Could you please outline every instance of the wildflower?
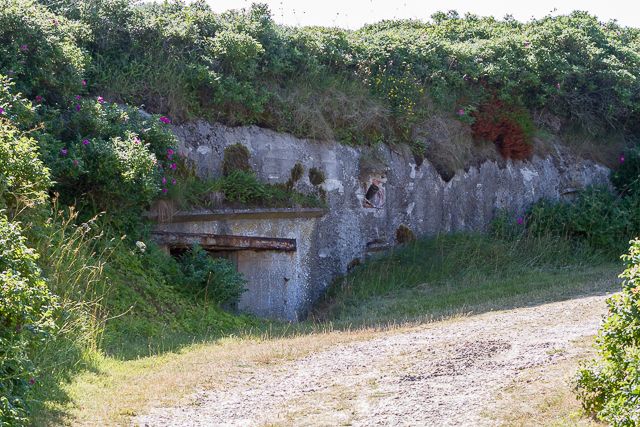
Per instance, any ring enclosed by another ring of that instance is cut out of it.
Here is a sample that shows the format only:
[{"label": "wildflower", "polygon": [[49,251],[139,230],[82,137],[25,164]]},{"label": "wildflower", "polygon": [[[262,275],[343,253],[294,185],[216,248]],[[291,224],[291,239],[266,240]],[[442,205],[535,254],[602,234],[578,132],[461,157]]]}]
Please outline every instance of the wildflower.
[{"label": "wildflower", "polygon": [[136,144],[140,144],[141,142],[139,138],[138,137],[134,137],[133,142]]},{"label": "wildflower", "polygon": [[28,45],[24,44],[20,46],[20,50],[23,52],[27,52],[29,50]]},{"label": "wildflower", "polygon": [[82,142],[83,145],[88,146],[90,143],[91,142],[87,139],[84,139]]},{"label": "wildflower", "polygon": [[177,169],[177,167],[176,163],[172,163],[170,166],[170,169],[175,170]]},{"label": "wildflower", "polygon": [[1,106],[0,109],[0,115],[3,115],[5,111]]},{"label": "wildflower", "polygon": [[166,188],[162,188],[162,193],[167,193],[168,189]]},{"label": "wildflower", "polygon": [[82,110],[81,109],[81,105],[80,104],[76,104],[75,106],[75,110],[78,111]]},{"label": "wildflower", "polygon": [[620,155],[619,159],[619,163],[622,163],[620,164],[624,163],[625,159],[624,155]]},{"label": "wildflower", "polygon": [[81,96],[80,95],[76,95],[75,98],[76,100],[80,100],[81,98]]},{"label": "wildflower", "polygon": [[67,156],[68,152],[68,149],[67,148],[63,148],[60,150],[60,154],[63,156]]},{"label": "wildflower", "polygon": [[141,241],[136,241],[136,243],[135,244],[139,251],[144,253],[147,247],[145,243]]},{"label": "wildflower", "polygon": [[105,103],[104,102],[104,98],[102,96],[98,96],[97,98],[97,102],[101,104]]},{"label": "wildflower", "polygon": [[41,103],[43,101],[43,97],[39,95],[38,94],[35,98],[35,100],[37,103]]},{"label": "wildflower", "polygon": [[170,124],[171,122],[172,121],[168,118],[169,117],[163,116],[159,119],[162,123],[166,124]]},{"label": "wildflower", "polygon": [[167,155],[170,156],[172,156],[174,154],[174,150],[170,148],[167,151]]},{"label": "wildflower", "polygon": [[556,88],[559,90],[561,87],[560,83],[556,83]]},{"label": "wildflower", "polygon": [[74,159],[73,161],[73,165],[76,166],[78,166],[79,163],[77,159]]},{"label": "wildflower", "polygon": [[163,177],[162,180],[162,184],[166,184],[167,182],[167,181],[166,177]]},{"label": "wildflower", "polygon": [[516,221],[518,225],[523,225],[524,223],[524,219],[522,217],[518,217]]},{"label": "wildflower", "polygon": [[34,385],[36,381],[35,378],[31,377],[29,380],[29,384],[32,385]]},{"label": "wildflower", "polygon": [[57,27],[59,23],[57,19],[52,19],[51,22],[53,25],[53,26]]},{"label": "wildflower", "polygon": [[87,86],[87,81],[83,79],[81,82],[82,86]]},{"label": "wildflower", "polygon": [[524,47],[530,47],[531,44],[530,41],[524,41],[524,44],[523,42]]},{"label": "wildflower", "polygon": [[172,185],[176,185],[177,182],[175,178],[173,180],[172,178],[172,182],[171,180]]},{"label": "wildflower", "polygon": [[463,116],[465,113],[464,109],[459,109],[457,112],[458,116]]}]

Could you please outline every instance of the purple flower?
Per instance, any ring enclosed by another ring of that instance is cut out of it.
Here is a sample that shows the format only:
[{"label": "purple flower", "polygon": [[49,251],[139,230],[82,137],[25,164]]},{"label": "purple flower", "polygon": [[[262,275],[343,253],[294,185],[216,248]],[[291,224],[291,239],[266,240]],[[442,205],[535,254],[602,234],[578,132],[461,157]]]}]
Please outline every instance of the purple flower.
[{"label": "purple flower", "polygon": [[562,87],[561,86],[560,83],[556,83],[556,85],[555,85],[558,90]]},{"label": "purple flower", "polygon": [[5,111],[1,106],[0,109],[0,115],[3,115]]},{"label": "purple flower", "polygon": [[73,161],[73,165],[76,166],[78,166],[79,163],[77,159],[74,159]]},{"label": "purple flower", "polygon": [[172,163],[170,166],[170,169],[175,170],[177,169],[177,167],[176,163]]},{"label": "purple flower", "polygon": [[138,137],[134,137],[133,142],[136,144],[140,144],[141,142],[139,138]]},{"label": "purple flower", "polygon": [[105,103],[104,102],[104,98],[102,96],[98,96],[97,98],[97,102],[101,104]]},{"label": "purple flower", "polygon": [[87,86],[87,81],[83,79],[81,82],[82,86]]},{"label": "purple flower", "polygon": [[41,103],[43,101],[43,97],[39,95],[38,94],[35,98],[35,100],[37,103]]},{"label": "purple flower", "polygon": [[167,193],[168,189],[167,191],[167,188],[162,188],[162,193]]},{"label": "purple flower", "polygon": [[36,381],[35,378],[31,377],[29,380],[29,384],[32,385],[34,385]]},{"label": "purple flower", "polygon": [[175,178],[173,180],[172,178],[172,182],[171,180],[172,185],[176,185],[177,182]]},{"label": "purple flower", "polygon": [[81,96],[80,95],[76,95],[75,98],[76,100],[80,100],[81,98]]},{"label": "purple flower", "polygon": [[522,217],[518,217],[516,221],[518,225],[523,225],[524,223],[524,219]]},{"label": "purple flower", "polygon": [[60,151],[61,156],[67,156],[68,152],[68,149],[66,148],[62,148]]},{"label": "purple flower", "polygon": [[83,145],[88,146],[90,143],[91,142],[87,139],[84,139],[82,142]]},{"label": "purple flower", "polygon": [[76,104],[75,106],[75,110],[78,111],[82,110],[81,109],[81,105],[80,104]]},{"label": "purple flower", "polygon": [[171,123],[171,121],[168,117],[164,116],[160,117],[159,119],[162,123],[167,124]]},{"label": "purple flower", "polygon": [[20,50],[23,52],[27,52],[29,50],[28,45],[24,44],[20,46]]},{"label": "purple flower", "polygon": [[459,116],[463,116],[465,113],[464,109],[459,109],[457,112],[457,113]]},{"label": "purple flower", "polygon": [[170,156],[172,156],[174,154],[174,150],[170,148],[167,151],[167,155]]},{"label": "purple flower", "polygon": [[620,155],[619,159],[619,163],[624,163],[625,159],[624,155]]},{"label": "purple flower", "polygon": [[167,181],[166,177],[163,177],[162,180],[162,184],[166,184],[167,182]]}]

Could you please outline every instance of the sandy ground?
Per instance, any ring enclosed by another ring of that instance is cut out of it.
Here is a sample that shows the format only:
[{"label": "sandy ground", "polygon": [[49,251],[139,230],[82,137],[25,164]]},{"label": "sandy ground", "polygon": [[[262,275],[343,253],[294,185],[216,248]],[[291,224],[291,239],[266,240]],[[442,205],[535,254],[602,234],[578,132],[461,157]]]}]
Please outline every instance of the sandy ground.
[{"label": "sandy ground", "polygon": [[197,392],[188,404],[180,407],[154,408],[147,414],[134,419],[134,425],[149,426],[205,426],[324,425],[495,425],[489,416],[498,392],[530,368],[556,364],[575,357],[580,352],[574,342],[595,334],[606,310],[604,302],[606,296],[592,296],[571,300],[432,323],[411,330],[386,334],[380,338],[336,346],[291,362],[246,370],[212,389]]}]

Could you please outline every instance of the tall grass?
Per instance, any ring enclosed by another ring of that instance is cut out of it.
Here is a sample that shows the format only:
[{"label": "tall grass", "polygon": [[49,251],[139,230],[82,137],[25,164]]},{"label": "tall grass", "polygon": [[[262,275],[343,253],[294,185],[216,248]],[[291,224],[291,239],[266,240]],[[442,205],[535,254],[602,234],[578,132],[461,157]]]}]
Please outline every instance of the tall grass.
[{"label": "tall grass", "polygon": [[458,234],[422,239],[395,250],[387,256],[371,259],[348,275],[333,284],[317,312],[312,315],[318,319],[357,324],[408,320],[467,312],[474,312],[529,303],[535,301],[560,298],[584,291],[591,291],[600,286],[607,288],[615,275],[618,264],[583,245],[558,237],[522,235],[500,237],[469,234]]}]

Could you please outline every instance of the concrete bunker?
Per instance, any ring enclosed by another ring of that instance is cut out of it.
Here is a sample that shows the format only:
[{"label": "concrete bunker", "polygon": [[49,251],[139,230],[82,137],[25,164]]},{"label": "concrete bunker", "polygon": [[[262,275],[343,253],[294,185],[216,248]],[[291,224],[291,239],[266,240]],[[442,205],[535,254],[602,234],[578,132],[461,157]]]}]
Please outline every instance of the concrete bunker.
[{"label": "concrete bunker", "polygon": [[313,275],[312,248],[316,239],[316,221],[325,214],[325,209],[313,208],[294,209],[236,209],[180,211],[174,213],[167,222],[162,222],[152,213],[148,216],[157,222],[152,237],[165,251],[176,254],[198,244],[214,256],[224,257],[232,261],[248,282],[246,288],[238,304],[238,309],[260,316],[293,321],[299,320],[312,301],[310,291],[313,287],[311,282]]}]

